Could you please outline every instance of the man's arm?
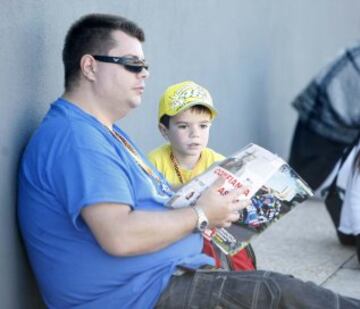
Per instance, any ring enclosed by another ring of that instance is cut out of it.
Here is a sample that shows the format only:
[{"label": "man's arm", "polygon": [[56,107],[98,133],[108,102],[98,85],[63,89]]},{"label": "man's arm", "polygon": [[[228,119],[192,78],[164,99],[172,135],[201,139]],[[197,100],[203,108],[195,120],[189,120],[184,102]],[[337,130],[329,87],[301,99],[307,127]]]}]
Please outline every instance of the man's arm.
[{"label": "man's arm", "polygon": [[193,209],[186,208],[161,212],[132,211],[129,206],[121,204],[97,204],[83,208],[81,215],[92,231],[99,243],[105,251],[112,255],[121,256],[128,256],[156,251],[182,238],[194,230],[196,225],[197,217]]},{"label": "man's arm", "polygon": [[[157,251],[171,244],[184,237],[193,231],[196,225],[197,220],[197,216],[194,210],[188,207],[161,212],[132,211],[128,205],[120,204],[101,203],[82,208],[81,215],[95,236],[100,245],[107,253],[117,256],[126,256],[135,255]],[[240,201],[238,197],[241,191],[235,190],[224,197],[217,192],[218,187],[222,185],[222,181],[218,181],[202,194],[197,203],[197,206],[203,209],[207,216],[211,227],[218,226],[228,226],[240,217],[237,211],[248,204]]]}]

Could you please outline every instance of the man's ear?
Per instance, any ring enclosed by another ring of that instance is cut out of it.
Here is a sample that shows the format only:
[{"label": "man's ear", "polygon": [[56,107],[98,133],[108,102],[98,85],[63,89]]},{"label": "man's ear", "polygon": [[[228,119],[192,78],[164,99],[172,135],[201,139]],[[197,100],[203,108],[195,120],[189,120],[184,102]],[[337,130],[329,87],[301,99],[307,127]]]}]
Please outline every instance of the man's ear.
[{"label": "man's ear", "polygon": [[95,80],[95,72],[97,68],[97,64],[95,59],[90,55],[88,54],[84,54],[86,55],[83,55],[80,61],[80,69],[83,76],[87,79],[91,81]]},{"label": "man's ear", "polygon": [[167,141],[168,139],[168,130],[164,124],[160,123],[159,123],[158,127],[161,134]]}]

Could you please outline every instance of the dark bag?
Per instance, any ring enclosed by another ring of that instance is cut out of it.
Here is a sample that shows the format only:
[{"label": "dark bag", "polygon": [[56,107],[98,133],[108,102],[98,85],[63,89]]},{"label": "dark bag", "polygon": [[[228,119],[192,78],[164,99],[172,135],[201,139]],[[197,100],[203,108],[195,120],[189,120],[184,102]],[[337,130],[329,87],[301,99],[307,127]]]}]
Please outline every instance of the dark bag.
[{"label": "dark bag", "polygon": [[289,160],[289,164],[310,186],[314,190],[318,189],[327,177],[341,157],[349,144],[342,143],[333,141],[326,138],[308,128],[308,125],[300,120],[298,120],[292,141]]}]

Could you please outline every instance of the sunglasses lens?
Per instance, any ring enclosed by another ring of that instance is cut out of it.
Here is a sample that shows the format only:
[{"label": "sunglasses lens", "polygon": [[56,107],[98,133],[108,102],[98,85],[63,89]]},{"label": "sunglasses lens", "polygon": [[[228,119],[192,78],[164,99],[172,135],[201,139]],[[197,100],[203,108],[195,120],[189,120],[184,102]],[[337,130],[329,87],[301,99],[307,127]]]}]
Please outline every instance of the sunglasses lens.
[{"label": "sunglasses lens", "polygon": [[96,60],[109,63],[113,63],[124,66],[124,68],[130,72],[135,73],[140,73],[144,69],[148,71],[149,70],[149,66],[147,64],[145,60],[140,60],[139,58],[135,57],[117,57],[107,56],[95,55],[93,56]]},{"label": "sunglasses lens", "polygon": [[125,66],[124,64],[125,69],[129,71],[129,72],[138,73],[139,73],[144,69],[148,70],[148,66],[142,65],[130,65],[126,64]]},{"label": "sunglasses lens", "polygon": [[143,67],[144,66],[138,66],[128,65],[124,65],[125,69],[129,71],[130,72],[136,73],[140,73],[142,71]]}]

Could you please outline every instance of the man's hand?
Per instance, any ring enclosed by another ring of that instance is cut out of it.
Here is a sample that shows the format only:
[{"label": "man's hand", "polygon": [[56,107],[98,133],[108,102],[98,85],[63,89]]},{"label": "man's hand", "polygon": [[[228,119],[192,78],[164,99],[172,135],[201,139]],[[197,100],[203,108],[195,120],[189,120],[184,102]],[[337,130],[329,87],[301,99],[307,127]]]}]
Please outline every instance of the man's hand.
[{"label": "man's hand", "polygon": [[219,192],[219,188],[224,185],[225,181],[223,178],[220,178],[215,181],[213,185],[203,192],[196,204],[196,206],[202,208],[206,215],[208,219],[210,228],[215,227],[228,227],[235,221],[239,220],[239,211],[246,207],[250,205],[250,199],[245,197],[246,187],[242,187],[237,189],[234,189],[227,194],[223,195]]}]

